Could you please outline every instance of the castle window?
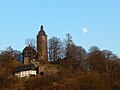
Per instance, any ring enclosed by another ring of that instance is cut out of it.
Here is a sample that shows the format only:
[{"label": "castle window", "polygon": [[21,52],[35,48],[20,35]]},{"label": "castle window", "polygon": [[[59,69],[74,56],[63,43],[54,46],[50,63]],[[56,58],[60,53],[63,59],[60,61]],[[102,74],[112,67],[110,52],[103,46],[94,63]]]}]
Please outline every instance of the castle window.
[{"label": "castle window", "polygon": [[37,55],[34,55],[34,59],[36,56]]},{"label": "castle window", "polygon": [[31,56],[30,52],[29,55],[30,56]]},{"label": "castle window", "polygon": [[27,54],[24,55],[27,56]]}]

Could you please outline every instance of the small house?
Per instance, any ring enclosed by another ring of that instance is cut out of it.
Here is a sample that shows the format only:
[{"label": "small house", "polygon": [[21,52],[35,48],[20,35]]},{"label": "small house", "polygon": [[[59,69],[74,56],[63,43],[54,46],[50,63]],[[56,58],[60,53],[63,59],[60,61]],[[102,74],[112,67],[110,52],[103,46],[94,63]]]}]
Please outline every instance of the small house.
[{"label": "small house", "polygon": [[36,70],[34,65],[32,64],[28,65],[20,66],[16,67],[16,68],[14,72],[15,76],[21,77],[25,77],[34,76],[36,75]]}]

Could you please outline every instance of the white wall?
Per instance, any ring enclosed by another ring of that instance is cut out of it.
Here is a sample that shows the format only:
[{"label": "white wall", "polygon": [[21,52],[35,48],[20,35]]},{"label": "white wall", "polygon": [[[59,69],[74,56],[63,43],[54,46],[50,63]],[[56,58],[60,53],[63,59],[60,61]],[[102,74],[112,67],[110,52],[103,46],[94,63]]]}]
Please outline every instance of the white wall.
[{"label": "white wall", "polygon": [[36,75],[36,70],[30,70],[26,71],[22,71],[18,73],[15,73],[16,76],[21,77],[29,77],[31,75]]}]

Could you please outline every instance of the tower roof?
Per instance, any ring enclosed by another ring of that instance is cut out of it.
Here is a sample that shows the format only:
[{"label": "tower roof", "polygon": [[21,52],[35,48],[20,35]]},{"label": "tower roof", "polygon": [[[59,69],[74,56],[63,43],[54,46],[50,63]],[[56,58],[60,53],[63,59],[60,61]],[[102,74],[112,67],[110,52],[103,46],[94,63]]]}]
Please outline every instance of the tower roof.
[{"label": "tower roof", "polygon": [[30,46],[26,46],[23,51],[24,54],[30,53],[31,52],[35,54],[36,52],[34,48]]},{"label": "tower roof", "polygon": [[40,30],[38,34],[39,35],[45,35],[46,37],[46,34],[44,30],[43,25],[41,25]]},{"label": "tower roof", "polygon": [[16,67],[16,68],[14,72],[14,73],[24,71],[31,70],[35,70],[35,66],[32,64],[28,65],[20,66]]}]

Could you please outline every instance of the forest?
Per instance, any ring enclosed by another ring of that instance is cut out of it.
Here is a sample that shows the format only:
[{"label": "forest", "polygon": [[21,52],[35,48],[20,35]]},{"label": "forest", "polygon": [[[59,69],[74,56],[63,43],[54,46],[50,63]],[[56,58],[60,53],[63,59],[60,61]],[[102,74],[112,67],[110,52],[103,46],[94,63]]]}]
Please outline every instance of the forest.
[{"label": "forest", "polygon": [[[120,58],[116,55],[111,52],[113,51],[107,50],[101,50],[96,46],[91,46],[87,52],[82,46],[79,46],[75,45],[70,34],[67,34],[65,40],[61,41],[60,38],[54,37],[50,38],[48,41],[48,50],[49,62],[52,64],[56,64],[61,66],[63,68],[59,71],[62,72],[58,75],[56,75],[42,76],[38,75],[27,78],[28,77],[20,78],[14,76],[14,70],[17,66],[22,65],[23,65],[22,56],[22,52],[15,50],[11,47],[10,46],[4,50],[0,52],[0,90],[120,90]],[[27,39],[26,44],[31,46],[35,48],[34,40]]]}]

